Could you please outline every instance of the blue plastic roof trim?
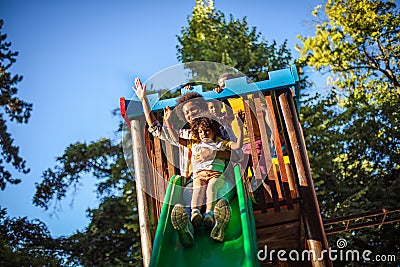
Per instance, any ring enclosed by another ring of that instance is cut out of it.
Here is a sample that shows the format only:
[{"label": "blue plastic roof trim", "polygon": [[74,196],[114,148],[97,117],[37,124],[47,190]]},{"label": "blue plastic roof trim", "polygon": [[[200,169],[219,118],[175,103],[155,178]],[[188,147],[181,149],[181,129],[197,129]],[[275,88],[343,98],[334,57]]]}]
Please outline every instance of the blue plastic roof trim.
[{"label": "blue plastic roof trim", "polygon": [[[181,95],[185,94],[185,93],[194,91],[202,95],[206,100],[213,99],[223,100],[229,98],[236,97],[253,93],[260,91],[264,92],[278,90],[284,88],[294,87],[296,96],[296,103],[299,108],[299,79],[295,65],[293,65],[289,68],[269,72],[269,79],[263,81],[252,83],[248,83],[246,77],[242,77],[228,80],[226,82],[226,88],[220,93],[213,91],[203,92],[201,86],[194,86],[194,90],[181,89]],[[170,99],[159,100],[159,94],[147,95],[152,111],[160,111],[168,106],[172,108],[176,106],[178,97]],[[127,108],[126,113],[129,119],[142,115],[143,113],[142,104],[136,96],[130,100],[126,100],[126,106]]]}]

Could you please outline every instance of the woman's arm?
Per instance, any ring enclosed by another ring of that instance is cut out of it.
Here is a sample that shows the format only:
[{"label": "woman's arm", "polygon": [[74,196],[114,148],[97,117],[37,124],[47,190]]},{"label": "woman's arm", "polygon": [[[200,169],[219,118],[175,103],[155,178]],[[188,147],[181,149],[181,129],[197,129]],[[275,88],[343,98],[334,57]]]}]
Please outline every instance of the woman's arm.
[{"label": "woman's arm", "polygon": [[180,138],[177,132],[178,131],[175,131],[173,126],[171,122],[172,109],[168,106],[164,109],[164,119],[165,125],[166,125],[170,136],[174,143],[178,143],[184,146],[187,146],[188,144],[188,140],[183,138]]}]

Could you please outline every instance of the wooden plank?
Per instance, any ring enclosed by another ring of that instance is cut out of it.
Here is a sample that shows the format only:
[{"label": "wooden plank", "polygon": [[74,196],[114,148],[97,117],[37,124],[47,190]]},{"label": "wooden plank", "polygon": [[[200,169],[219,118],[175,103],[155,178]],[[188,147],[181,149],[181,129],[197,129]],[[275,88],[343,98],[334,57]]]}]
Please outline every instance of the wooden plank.
[{"label": "wooden plank", "polygon": [[[163,177],[163,165],[161,151],[161,142],[160,138],[154,137],[154,151],[153,149],[154,155],[154,163],[153,168],[154,178],[155,198],[158,199],[162,199],[162,191],[163,189],[159,182]],[[159,205],[155,205],[155,206],[157,213],[157,217],[159,218],[161,211]]]},{"label": "wooden plank", "polygon": [[154,147],[155,163],[156,163],[155,168],[158,174],[163,175],[163,165],[162,156],[161,141],[159,138],[155,137],[154,140]]},{"label": "wooden plank", "polygon": [[155,144],[158,142],[162,142],[158,138],[154,137],[152,141],[150,138],[150,134],[147,127],[145,127],[144,136],[146,147],[147,156],[149,160],[145,162],[148,176],[146,182],[146,190],[149,195],[155,199],[149,199],[148,203],[151,208],[151,212],[150,216],[153,220],[154,225],[157,226],[159,216],[161,211],[162,203],[159,202],[158,199],[163,199],[163,195],[159,194],[165,194],[163,183],[160,183],[160,173],[156,170],[163,170],[163,166],[162,162],[158,162],[157,158],[161,156],[156,154]]},{"label": "wooden plank", "polygon": [[[155,137],[153,141],[154,145],[153,151],[155,159],[155,165],[153,169],[155,169],[154,178],[155,194],[156,192],[155,197],[156,199],[161,201],[164,199],[165,191],[164,180],[165,174],[165,170],[166,170],[162,155],[162,142],[159,138]],[[157,211],[157,218],[159,218],[161,211],[162,206],[161,204],[156,202],[155,207]],[[159,119],[161,115],[157,114],[156,113],[156,118]]]},{"label": "wooden plank", "polygon": [[308,186],[305,167],[304,166],[299,143],[297,139],[296,133],[294,127],[294,119],[291,114],[289,107],[287,103],[287,99],[285,98],[285,94],[281,94],[277,99],[279,99],[280,107],[283,113],[285,125],[288,133],[291,145],[295,160],[294,164],[295,164],[298,175],[300,186]]},{"label": "wooden plank", "polygon": [[[246,122],[248,135],[249,135],[251,151],[251,156],[253,165],[252,168],[254,175],[253,175],[256,180],[257,187],[259,188],[261,183],[262,183],[262,177],[261,172],[259,166],[258,156],[256,151],[255,138],[254,128],[252,118],[252,110],[254,110],[254,103],[250,101],[247,95],[243,95],[244,104],[245,118]],[[257,191],[259,195],[260,207],[262,211],[263,212],[267,212],[264,192],[263,188],[259,190],[257,190]],[[246,170],[247,172],[247,167]]]},{"label": "wooden plank", "polygon": [[[267,133],[267,127],[265,122],[264,115],[261,104],[260,96],[254,96],[254,101],[260,133],[261,134],[262,148],[264,156],[265,157],[260,159],[266,162],[263,163],[266,167],[267,174],[266,177],[263,177],[263,182],[269,187],[270,191],[268,194],[272,199],[274,204],[275,212],[279,212],[280,210],[279,200],[280,192],[279,187],[279,183],[277,184],[269,181],[272,180],[276,181],[278,180],[273,170],[270,169],[274,167],[273,166],[270,149],[269,144],[269,139]],[[269,129],[272,125],[268,125]],[[271,123],[268,118],[269,124]],[[270,114],[266,114],[267,117]],[[272,175],[274,177],[269,177]]]},{"label": "wooden plank", "polygon": [[165,194],[167,189],[169,178],[172,176],[169,176],[169,174],[168,165],[169,161],[167,157],[166,145],[170,143],[163,141],[161,142],[162,148],[162,155],[161,155],[163,166],[163,172],[162,179],[159,180],[161,189],[160,196],[161,197],[159,202],[160,209],[160,211],[161,213],[162,203],[165,197]]},{"label": "wooden plank", "polygon": [[[264,117],[263,109],[262,109],[260,97],[258,96],[254,96],[254,101],[257,118],[259,128],[261,136],[262,146],[262,147],[264,154],[264,158],[262,158],[265,164],[267,170],[269,170],[272,166],[272,161],[269,144],[269,139],[267,134],[267,126]],[[271,128],[269,125],[268,127]]]},{"label": "wooden plank", "polygon": [[286,171],[288,178],[289,188],[291,193],[291,197],[294,198],[299,197],[296,187],[292,170],[292,167],[290,163],[286,163],[285,165]]},{"label": "wooden plank", "polygon": [[[271,188],[272,193],[275,212],[279,212],[280,210],[280,206],[279,202],[282,198],[279,179],[277,171],[275,167],[275,164],[272,164],[272,169],[271,167],[268,171],[268,181]],[[276,125],[274,122],[274,114],[270,112],[270,108],[271,106],[267,101],[266,105],[268,110],[270,114],[269,122],[273,137],[274,140],[275,138],[274,136],[277,134],[275,133]]]},{"label": "wooden plank", "polygon": [[[279,133],[278,126],[277,129],[276,138],[277,154],[278,164],[280,173],[282,180],[282,181],[283,190],[287,204],[290,209],[293,208],[292,194],[291,194],[288,175],[286,169],[284,157],[282,149],[282,143],[281,136]],[[283,122],[280,118],[279,121],[281,122],[281,126],[282,130],[284,127]],[[277,104],[279,117],[280,117],[279,111],[280,109],[279,104]],[[274,116],[275,120],[276,120],[275,123],[279,122],[278,121],[277,116]],[[275,99],[277,98],[276,96],[276,92],[274,92]],[[274,112],[273,108],[271,112]]]},{"label": "wooden plank", "polygon": [[283,200],[282,190],[281,189],[280,182],[281,180],[279,176],[278,167],[277,169],[276,165],[273,165],[272,168],[274,176],[275,177],[274,182],[277,192],[277,196],[279,201]]},{"label": "wooden plank", "polygon": [[165,148],[166,152],[167,164],[168,177],[167,182],[175,173],[175,165],[176,167],[175,159],[173,151],[173,147],[169,142],[165,142]]},{"label": "wooden plank", "polygon": [[[287,170],[289,186],[292,193],[292,198],[300,197],[299,186],[299,180],[297,172],[297,170],[295,167],[295,160],[288,133],[284,120],[283,115],[281,109],[278,109],[279,113],[279,117],[280,119],[283,132],[284,141],[289,160],[289,162],[285,162],[285,166]],[[293,190],[295,191],[293,195]]]},{"label": "wooden plank", "polygon": [[147,193],[151,196],[155,196],[154,175],[153,170],[154,170],[153,166],[155,165],[153,163],[155,159],[154,154],[153,144],[150,138],[149,131],[148,133],[148,128],[146,127],[144,132],[144,136],[146,149],[148,160],[145,160],[146,167],[149,172],[150,177],[146,181],[146,189]]},{"label": "wooden plank", "polygon": [[265,213],[255,212],[254,214],[255,224],[257,229],[259,228],[263,228],[275,225],[288,223],[289,222],[296,221],[300,220],[301,214],[300,204],[295,204],[293,209],[282,208],[280,212],[278,213]]},{"label": "wooden plank", "polygon": [[146,180],[146,185],[147,201],[149,216],[150,228],[152,228],[152,240],[153,240],[155,232],[158,222],[159,215],[159,211],[156,204],[156,199],[153,197],[156,195],[155,180],[156,176],[154,172],[155,170],[154,165],[155,167],[155,163],[154,146],[152,141],[150,138],[150,134],[146,126],[144,132],[144,137],[146,149],[148,160],[143,161],[145,165],[144,167],[147,171],[148,176]]},{"label": "wooden plank", "polygon": [[[280,136],[279,132],[278,127],[276,127],[276,135],[275,139],[276,145],[276,150],[278,162],[279,170],[283,187],[283,190],[288,207],[291,209],[293,208],[293,202],[292,200],[289,186],[288,181],[284,159],[282,148],[281,136]],[[274,113],[274,110],[272,106],[272,111],[270,111],[274,114],[275,124],[277,125],[277,121],[276,116]],[[272,102],[270,95],[269,97],[269,102]]]},{"label": "wooden plank", "polygon": [[273,226],[272,227],[262,228],[256,230],[257,240],[258,247],[260,250],[265,248],[266,245],[269,251],[273,250],[271,249],[277,250],[284,249],[282,250],[301,249],[300,230],[300,221],[296,221],[292,222],[286,224]]},{"label": "wooden plank", "polygon": [[400,206],[395,207],[374,210],[366,212],[355,214],[350,215],[337,218],[328,219],[323,221],[325,228],[325,234],[331,234],[338,233],[357,229],[390,223],[396,222],[400,221]]},{"label": "wooden plank", "polygon": [[244,103],[245,115],[246,122],[248,135],[249,135],[251,150],[251,155],[253,164],[253,168],[256,178],[260,179],[262,177],[261,172],[259,167],[259,163],[258,156],[256,151],[254,127],[252,119],[252,113],[255,108],[254,109],[254,104],[253,102],[249,100],[247,96],[243,96]]},{"label": "wooden plank", "polygon": [[[271,95],[267,95],[269,96],[266,96],[266,100],[269,110],[271,114],[273,127],[274,129],[274,139],[277,157],[278,160],[279,172],[283,188],[283,190],[286,202],[289,208],[289,209],[293,209],[293,203],[288,183],[288,179],[285,166],[283,153],[281,139],[278,127],[278,122],[274,109],[272,101]],[[279,175],[278,178],[279,180]]]}]

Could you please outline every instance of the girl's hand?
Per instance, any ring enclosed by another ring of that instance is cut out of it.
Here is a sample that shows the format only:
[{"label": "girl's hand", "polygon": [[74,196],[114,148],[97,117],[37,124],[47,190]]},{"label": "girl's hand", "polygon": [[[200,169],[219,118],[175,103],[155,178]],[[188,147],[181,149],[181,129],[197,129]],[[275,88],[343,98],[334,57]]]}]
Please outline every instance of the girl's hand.
[{"label": "girl's hand", "polygon": [[164,107],[164,118],[165,122],[169,123],[171,119],[172,114],[172,110],[168,105],[165,109]]},{"label": "girl's hand", "polygon": [[139,100],[143,101],[146,97],[146,85],[143,86],[141,80],[139,78],[135,78],[135,84],[136,88],[134,87],[132,87],[134,91],[139,99]]},{"label": "girl's hand", "polygon": [[240,115],[237,115],[236,114],[235,119],[239,128],[242,128],[243,126],[243,122],[241,118],[240,119]]}]

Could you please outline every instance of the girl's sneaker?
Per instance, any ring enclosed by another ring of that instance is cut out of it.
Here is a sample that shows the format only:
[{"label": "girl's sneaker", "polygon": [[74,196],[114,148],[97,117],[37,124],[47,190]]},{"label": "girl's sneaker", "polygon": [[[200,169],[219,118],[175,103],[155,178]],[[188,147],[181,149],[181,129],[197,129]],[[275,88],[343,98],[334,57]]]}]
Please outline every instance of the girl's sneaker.
[{"label": "girl's sneaker", "polygon": [[171,215],[171,222],[174,229],[177,230],[179,239],[180,242],[183,247],[192,247],[194,244],[194,230],[192,225],[190,221],[189,220],[186,208],[179,204],[176,204],[172,210]]},{"label": "girl's sneaker", "polygon": [[213,212],[211,211],[207,211],[204,215],[203,224],[206,229],[211,229],[214,223],[214,219]]},{"label": "girl's sneaker", "polygon": [[214,210],[214,211],[215,224],[209,236],[215,240],[220,241],[222,242],[224,239],[224,235],[225,229],[229,222],[231,217],[231,211],[230,206],[227,200],[223,199],[220,199],[216,204]]},{"label": "girl's sneaker", "polygon": [[192,209],[191,222],[195,228],[197,228],[201,225],[203,218],[200,211],[201,210],[195,209],[193,211]]}]

